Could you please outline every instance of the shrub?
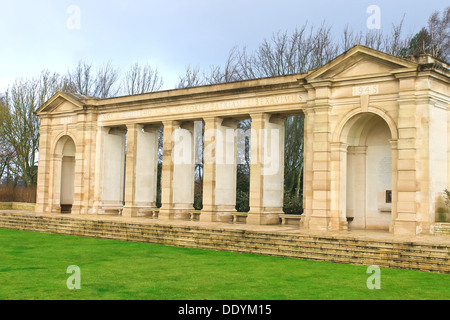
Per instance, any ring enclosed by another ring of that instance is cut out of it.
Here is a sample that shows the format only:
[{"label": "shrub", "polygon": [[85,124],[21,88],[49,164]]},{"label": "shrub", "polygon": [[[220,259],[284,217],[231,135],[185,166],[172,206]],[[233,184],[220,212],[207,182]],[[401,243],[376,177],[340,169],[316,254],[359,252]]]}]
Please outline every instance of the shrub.
[{"label": "shrub", "polygon": [[303,212],[302,204],[302,200],[299,196],[295,194],[285,193],[283,206],[283,210],[285,214],[302,214]]},{"label": "shrub", "polygon": [[250,210],[249,203],[249,192],[240,190],[237,190],[236,193],[236,207],[237,212],[247,212]]},{"label": "shrub", "polygon": [[436,207],[436,222],[450,222],[450,216],[449,212],[450,206],[450,191],[446,189],[445,188],[443,197],[438,196]]}]

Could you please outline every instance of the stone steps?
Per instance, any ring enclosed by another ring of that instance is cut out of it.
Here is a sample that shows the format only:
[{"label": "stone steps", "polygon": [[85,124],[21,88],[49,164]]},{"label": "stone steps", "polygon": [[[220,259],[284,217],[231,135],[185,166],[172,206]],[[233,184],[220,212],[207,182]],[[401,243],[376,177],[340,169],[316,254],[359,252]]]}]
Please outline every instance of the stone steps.
[{"label": "stone steps", "polygon": [[401,268],[446,273],[450,273],[449,248],[445,245],[405,242],[400,242],[366,239],[360,239],[341,236],[317,236],[305,234],[259,231],[238,229],[210,228],[202,226],[195,226],[159,224],[157,220],[147,223],[133,223],[117,220],[99,220],[54,216],[47,216],[28,214],[8,213],[0,212],[0,227],[5,228],[36,231],[69,235],[93,237],[140,242],[144,242],[176,246],[282,256],[289,257],[360,265]]}]

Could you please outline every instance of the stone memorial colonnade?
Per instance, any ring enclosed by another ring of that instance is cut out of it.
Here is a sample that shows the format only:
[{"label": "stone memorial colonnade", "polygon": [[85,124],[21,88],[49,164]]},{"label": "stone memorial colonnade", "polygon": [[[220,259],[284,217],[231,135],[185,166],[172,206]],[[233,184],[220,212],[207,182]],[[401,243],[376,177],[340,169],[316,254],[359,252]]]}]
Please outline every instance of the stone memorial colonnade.
[{"label": "stone memorial colonnade", "polygon": [[[202,121],[204,126],[203,207],[199,216],[200,221],[226,221],[235,213],[237,148],[236,121],[251,117],[250,208],[246,218],[246,224],[278,224],[283,204],[284,136],[284,120],[286,116],[303,114],[305,118],[304,143],[303,213],[301,227],[316,230],[383,229],[402,234],[427,233],[434,220],[437,200],[450,181],[450,148],[449,77],[448,66],[429,57],[412,60],[402,59],[361,46],[355,46],[327,64],[307,73],[104,99],[61,93],[55,95],[36,112],[41,121],[36,211],[47,213],[95,214],[118,213],[124,216],[150,215],[158,211],[158,219],[189,219],[193,211],[194,169],[194,121]],[[163,144],[161,190],[161,208],[156,208],[158,129],[163,125]]]}]

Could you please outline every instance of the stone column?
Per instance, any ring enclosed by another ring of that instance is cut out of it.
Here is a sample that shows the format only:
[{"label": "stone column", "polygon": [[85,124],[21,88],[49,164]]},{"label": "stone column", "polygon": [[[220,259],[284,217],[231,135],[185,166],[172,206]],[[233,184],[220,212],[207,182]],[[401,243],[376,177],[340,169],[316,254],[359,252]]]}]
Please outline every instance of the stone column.
[{"label": "stone column", "polygon": [[264,144],[262,157],[263,167],[262,173],[263,177],[263,210],[267,224],[279,224],[279,214],[283,214],[284,184],[284,168],[285,134],[285,117],[276,115],[272,115],[266,120],[264,134],[259,138],[263,138],[262,143]]},{"label": "stone column", "polygon": [[53,157],[52,166],[52,172],[50,176],[50,181],[54,182],[52,183],[49,189],[49,196],[50,200],[49,205],[51,213],[61,213],[60,201],[61,183],[62,159],[62,154],[53,154],[52,159]]},{"label": "stone column", "polygon": [[136,180],[135,203],[140,209],[141,213],[146,214],[156,209],[157,185],[158,152],[158,145],[159,125],[145,125],[142,130],[138,132],[138,143],[136,167]]},{"label": "stone column", "polygon": [[104,136],[111,130],[107,127],[97,127],[95,138],[96,142],[95,143],[94,173],[95,172],[94,179],[93,208],[88,211],[88,214],[97,214],[101,213],[102,199],[103,174],[103,159],[104,157],[103,152]]},{"label": "stone column", "polygon": [[310,109],[305,109],[304,128],[304,148],[303,171],[303,216],[299,225],[303,228],[309,228],[309,220],[312,214],[313,180],[313,136],[314,112]]},{"label": "stone column", "polygon": [[232,119],[214,118],[205,118],[205,134],[204,139],[205,143],[204,160],[203,193],[203,207],[201,217],[201,221],[221,221],[230,222],[232,218],[231,212],[235,212],[236,198],[236,185],[237,155],[236,132],[237,121]]},{"label": "stone column", "polygon": [[230,222],[232,218],[231,213],[235,212],[236,200],[237,159],[237,150],[236,135],[237,121],[232,119],[224,119],[221,124],[217,126],[216,143],[216,171],[215,194],[216,216],[216,221],[221,221]]},{"label": "stone column", "polygon": [[191,212],[193,211],[194,193],[194,185],[195,161],[194,138],[194,122],[183,122],[179,127],[175,129],[173,137],[174,142],[173,153],[173,192],[173,218],[185,220],[190,218]]},{"label": "stone column", "polygon": [[173,138],[175,129],[179,127],[180,123],[176,121],[163,121],[163,159],[162,163],[161,186],[161,206],[158,218],[164,220],[168,220],[173,218],[173,184],[174,170],[173,155],[174,143]]},{"label": "stone column", "polygon": [[[352,209],[347,216],[353,218],[350,227],[364,229],[366,225],[366,164],[367,146],[350,146],[348,149],[348,160],[350,164],[351,172],[349,172],[351,178],[347,183],[347,191],[349,196],[346,200],[352,204],[350,204]],[[349,177],[348,173],[346,177]]]},{"label": "stone column", "polygon": [[278,119],[271,122],[271,115],[262,113],[251,114],[252,122],[251,134],[250,197],[250,209],[247,219],[247,224],[279,224],[279,214],[282,213],[283,200],[284,156],[284,123]]},{"label": "stone column", "polygon": [[397,166],[398,158],[398,145],[397,140],[390,140],[390,142],[392,150],[392,193],[391,218],[391,222],[389,227],[389,231],[393,233],[394,227],[394,222],[397,218],[398,214],[397,213],[397,207],[398,191],[397,187],[398,177],[399,175]]},{"label": "stone column", "polygon": [[203,118],[204,124],[204,148],[203,171],[203,195],[202,193],[203,200],[202,202],[203,206],[200,217],[200,221],[205,222],[212,222],[215,218],[215,199],[216,191],[215,193],[216,175],[216,162],[217,126],[221,123],[222,119],[214,117]]},{"label": "stone column", "polygon": [[331,213],[331,223],[332,229],[337,229],[344,230],[348,229],[347,216],[347,174],[347,149],[348,145],[345,143],[337,142],[331,144]]},{"label": "stone column", "polygon": [[164,219],[189,219],[191,211],[193,210],[194,186],[194,171],[195,167],[194,156],[194,140],[193,136],[194,130],[193,122],[183,123],[176,121],[164,121],[164,128],[163,158],[161,188],[162,188],[162,197],[161,195],[162,206],[159,213],[159,218]]},{"label": "stone column", "polygon": [[137,209],[134,202],[136,187],[136,169],[137,155],[138,133],[142,129],[142,125],[136,124],[127,124],[127,131],[126,158],[125,177],[125,191],[124,196],[125,204],[121,215],[129,217],[132,216],[137,216],[138,207]]},{"label": "stone column", "polygon": [[331,227],[330,220],[330,190],[331,186],[330,181],[331,176],[330,171],[330,141],[331,131],[329,121],[330,106],[326,104],[314,105],[314,112],[315,112],[313,125],[312,140],[312,193],[311,214],[309,218],[309,228],[315,230],[327,230]]},{"label": "stone column", "polygon": [[250,182],[249,203],[250,209],[247,218],[247,224],[264,224],[263,209],[262,201],[263,197],[263,185],[262,168],[261,157],[263,144],[260,143],[262,130],[264,130],[264,126],[268,117],[269,116],[263,113],[251,114],[252,123],[251,126],[250,159]]},{"label": "stone column", "polygon": [[50,155],[51,151],[49,145],[49,132],[48,119],[42,117],[40,124],[39,149],[38,175],[37,182],[37,196],[36,203],[35,212],[40,213],[50,213],[49,200],[50,169]]},{"label": "stone column", "polygon": [[127,125],[128,130],[127,139],[126,171],[125,184],[125,204],[122,215],[125,216],[131,216],[144,215],[153,211],[156,207],[156,194],[158,135],[157,128],[136,124]]},{"label": "stone column", "polygon": [[87,154],[86,152],[87,146],[89,142],[85,140],[84,134],[85,130],[83,116],[79,116],[79,120],[81,123],[77,125],[75,129],[76,131],[75,135],[80,144],[75,146],[74,167],[74,184],[73,203],[71,209],[71,214],[75,215],[84,214],[83,207],[84,203],[89,201],[84,200],[86,195],[83,192],[83,186],[86,181],[84,177],[87,166],[85,162]]},{"label": "stone column", "polygon": [[103,131],[102,164],[101,168],[102,172],[101,185],[101,208],[98,213],[114,213],[121,212],[123,207],[124,195],[124,181],[125,159],[125,140],[126,132],[125,128],[111,128],[108,130]]},{"label": "stone column", "polygon": [[397,213],[395,219],[391,225],[395,234],[405,234],[416,235],[416,217],[418,209],[418,205],[416,202],[416,193],[420,187],[418,174],[416,160],[418,163],[419,155],[416,146],[417,131],[416,114],[417,109],[416,104],[415,97],[409,93],[414,89],[414,81],[404,81],[400,80],[400,88],[409,90],[398,94],[401,96],[398,100],[399,106],[398,115],[398,128],[399,138],[397,142],[397,161],[398,179],[392,183],[397,185]]},{"label": "stone column", "polygon": [[78,119],[79,123],[75,129],[78,134],[77,139],[77,148],[81,151],[77,161],[78,161],[80,165],[76,167],[80,179],[76,178],[76,183],[80,185],[75,185],[75,197],[77,198],[79,193],[79,209],[76,201],[72,207],[72,212],[74,213],[79,212],[79,214],[88,214],[94,205],[94,190],[96,173],[95,156],[96,145],[97,119],[97,115],[89,113],[87,114],[79,114]]}]

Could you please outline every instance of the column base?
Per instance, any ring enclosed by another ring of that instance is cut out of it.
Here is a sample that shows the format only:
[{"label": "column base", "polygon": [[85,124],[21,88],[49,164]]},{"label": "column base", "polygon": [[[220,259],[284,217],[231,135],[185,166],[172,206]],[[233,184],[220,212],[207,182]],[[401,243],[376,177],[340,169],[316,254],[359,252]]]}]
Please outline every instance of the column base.
[{"label": "column base", "polygon": [[83,209],[81,205],[72,205],[70,212],[70,214],[76,215],[80,215],[84,214]]},{"label": "column base", "polygon": [[160,208],[158,215],[158,220],[161,220],[165,221],[173,219],[172,218],[173,214],[171,209],[164,208]]},{"label": "column base", "polygon": [[191,214],[191,212],[195,209],[191,208],[193,209],[174,209],[172,220],[190,220]]},{"label": "column base", "polygon": [[233,214],[236,213],[235,205],[217,205],[213,210],[214,212],[212,216],[212,221],[215,222],[222,222],[231,223],[233,220]]},{"label": "column base", "polygon": [[248,225],[276,225],[280,224],[280,214],[284,213],[282,212],[253,212],[249,211],[247,216],[246,223]]},{"label": "column base", "polygon": [[50,213],[54,213],[59,214],[61,213],[61,209],[60,205],[52,205],[50,211]]},{"label": "column base", "polygon": [[233,219],[233,215],[236,211],[237,210],[231,211],[203,211],[202,209],[200,216],[200,221],[203,222],[222,222],[231,223]]},{"label": "column base", "polygon": [[391,230],[392,228],[394,235],[413,235],[415,236],[417,232],[416,222],[414,221],[404,220],[400,220],[398,219],[393,222]]},{"label": "column base", "polygon": [[104,201],[106,202],[100,202],[94,205],[92,212],[88,212],[88,214],[95,214],[100,215],[104,214],[117,215],[121,215],[124,207],[122,203],[120,202],[108,202]]},{"label": "column base", "polygon": [[215,212],[214,211],[206,210],[201,210],[199,221],[202,222],[212,222],[214,221],[213,218],[215,216]]},{"label": "column base", "polygon": [[122,216],[127,217],[148,216],[154,216],[154,211],[157,210],[156,206],[150,205],[152,206],[127,206],[125,205],[122,211]]},{"label": "column base", "polygon": [[35,213],[49,213],[48,206],[47,204],[37,203],[35,207]]},{"label": "column base", "polygon": [[159,209],[158,219],[163,220],[189,220],[191,219],[191,215],[194,210],[194,208],[189,206],[189,208],[183,205],[179,207],[164,207],[164,206]]},{"label": "column base", "polygon": [[308,218],[308,222],[305,226],[310,230],[317,231],[328,231],[330,228],[330,222],[328,217],[312,216]]}]

